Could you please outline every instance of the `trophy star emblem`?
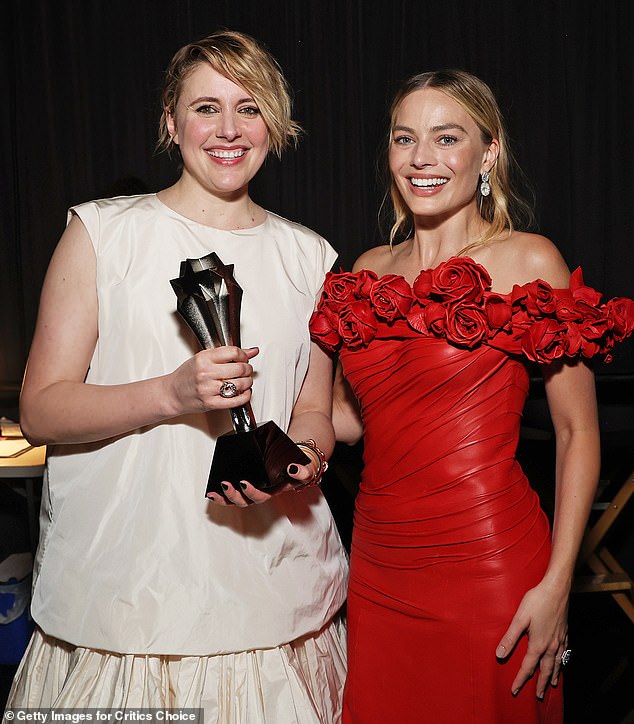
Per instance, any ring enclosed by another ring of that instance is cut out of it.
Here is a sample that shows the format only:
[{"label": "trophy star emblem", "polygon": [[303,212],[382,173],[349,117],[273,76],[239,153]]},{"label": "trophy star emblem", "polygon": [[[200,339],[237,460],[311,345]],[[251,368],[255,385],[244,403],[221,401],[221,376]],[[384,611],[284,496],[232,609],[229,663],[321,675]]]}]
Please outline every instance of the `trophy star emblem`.
[{"label": "trophy star emblem", "polygon": [[[213,346],[235,345],[240,347],[240,310],[243,291],[234,277],[234,264],[225,265],[214,251],[205,256],[197,259],[187,259],[181,262],[179,276],[170,282],[178,298],[178,310],[189,324],[189,320],[183,313],[186,306],[188,315],[198,309],[196,328],[203,318],[210,326],[209,331],[214,342]],[[194,303],[189,299],[194,297]],[[208,342],[209,335],[205,335]]]}]

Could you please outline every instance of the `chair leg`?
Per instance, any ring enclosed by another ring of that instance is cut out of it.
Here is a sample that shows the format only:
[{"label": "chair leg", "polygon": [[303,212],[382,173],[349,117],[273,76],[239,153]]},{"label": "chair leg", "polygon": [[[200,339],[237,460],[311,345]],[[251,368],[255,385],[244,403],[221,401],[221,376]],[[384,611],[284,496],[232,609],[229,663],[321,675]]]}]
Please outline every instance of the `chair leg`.
[{"label": "chair leg", "polygon": [[605,548],[598,554],[592,554],[588,560],[588,564],[593,571],[597,574],[604,574],[617,573],[622,574],[629,579],[630,587],[630,593],[614,592],[611,594],[615,601],[622,609],[634,625],[634,602],[631,596],[632,585],[634,585],[632,581],[624,570]]},{"label": "chair leg", "polygon": [[611,526],[622,511],[629,499],[634,493],[634,471],[633,471],[593,527],[589,530],[584,539],[579,558],[579,563],[584,563],[593,555]]}]

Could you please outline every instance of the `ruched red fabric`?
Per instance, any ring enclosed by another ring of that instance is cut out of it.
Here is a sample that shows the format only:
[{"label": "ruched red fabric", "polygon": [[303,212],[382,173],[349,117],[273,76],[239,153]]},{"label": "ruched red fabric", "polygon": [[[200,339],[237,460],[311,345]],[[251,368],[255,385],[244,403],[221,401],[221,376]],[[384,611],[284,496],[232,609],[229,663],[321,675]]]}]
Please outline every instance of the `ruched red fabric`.
[{"label": "ruched red fabric", "polygon": [[411,287],[403,277],[363,271],[327,275],[321,302],[311,321],[312,338],[328,350],[339,351],[344,373],[358,399],[364,426],[364,468],[355,508],[348,604],[349,669],[344,698],[344,724],[507,724],[558,723],[563,720],[562,687],[548,688],[543,702],[536,698],[536,676],[514,697],[511,687],[527,648],[526,635],[505,662],[496,660],[495,650],[526,592],[542,580],[550,555],[550,524],[515,457],[529,377],[526,361],[549,363],[559,359],[602,355],[609,360],[612,347],[634,330],[634,302],[620,297],[600,305],[600,294],[584,284],[580,269],[573,273],[569,290],[555,290],[541,280],[513,288],[511,294],[494,294],[487,270],[467,257],[456,257],[420,274]]},{"label": "ruched red fabric", "polygon": [[368,724],[397,721],[401,724],[556,722],[562,721],[561,687],[549,690],[543,702],[537,701],[534,680],[513,698],[510,688],[527,646],[524,639],[506,663],[498,663],[494,652],[526,591],[541,580],[550,554],[549,526],[538,500],[515,459],[521,412],[529,386],[525,365],[492,348],[456,349],[443,340],[411,335],[410,339],[377,340],[361,351],[341,350],[342,365],[362,407],[365,435],[363,476],[356,503],[348,603],[349,670],[344,701],[344,722]]}]

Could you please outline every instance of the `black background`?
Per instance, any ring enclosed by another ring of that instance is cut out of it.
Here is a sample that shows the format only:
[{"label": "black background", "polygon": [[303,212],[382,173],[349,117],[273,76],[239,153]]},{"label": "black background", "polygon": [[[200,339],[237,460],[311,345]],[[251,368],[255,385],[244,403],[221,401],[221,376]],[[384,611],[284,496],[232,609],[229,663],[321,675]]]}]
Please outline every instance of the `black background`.
[{"label": "black background", "polygon": [[[34,2],[11,0],[4,3],[0,32],[1,157],[3,188],[0,210],[0,304],[6,313],[0,316],[0,384],[20,381],[32,334],[41,284],[52,250],[64,226],[69,205],[117,191],[120,180],[133,175],[154,191],[174,182],[178,170],[167,157],[154,155],[162,73],[174,52],[185,43],[223,27],[245,31],[265,42],[280,62],[295,92],[295,116],[307,131],[298,151],[289,151],[281,163],[270,159],[253,184],[253,197],[265,207],[319,231],[340,253],[339,265],[348,270],[360,252],[386,239],[377,230],[377,213],[384,190],[377,180],[377,158],[386,134],[388,103],[398,83],[416,71],[460,66],[483,77],[495,91],[506,117],[519,161],[535,189],[540,231],[554,240],[571,267],[582,266],[588,283],[609,295],[632,295],[634,170],[633,126],[634,56],[630,47],[634,31],[634,4],[628,0],[523,2],[400,0],[382,3],[358,0],[231,0],[55,0]],[[634,372],[632,344],[626,344],[607,373]]]}]

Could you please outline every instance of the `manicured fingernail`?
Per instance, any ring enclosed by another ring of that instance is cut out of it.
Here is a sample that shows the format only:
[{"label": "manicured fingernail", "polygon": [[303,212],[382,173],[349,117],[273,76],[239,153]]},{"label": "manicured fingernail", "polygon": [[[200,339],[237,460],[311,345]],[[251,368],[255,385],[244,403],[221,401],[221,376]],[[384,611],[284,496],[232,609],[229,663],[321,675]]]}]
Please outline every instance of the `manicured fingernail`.
[{"label": "manicured fingernail", "polygon": [[227,484],[223,483],[221,483],[221,487],[226,491],[230,488],[229,487]]},{"label": "manicured fingernail", "polygon": [[292,465],[289,465],[288,470],[289,474],[297,474],[299,470],[298,466],[294,464],[290,464]]},{"label": "manicured fingernail", "polygon": [[518,695],[519,692],[519,688],[518,688],[514,690],[513,690],[512,694],[514,697]]},{"label": "manicured fingernail", "polygon": [[506,651],[505,646],[501,645],[500,644],[496,650],[496,657],[499,658],[504,658]]},{"label": "manicured fingernail", "polygon": [[246,490],[247,486],[247,484],[243,482],[240,482],[239,484],[242,490]]},{"label": "manicured fingernail", "polygon": [[537,699],[541,701],[543,700],[544,696],[544,692],[542,691],[537,693]]},{"label": "manicured fingernail", "polygon": [[555,687],[558,685],[558,681],[559,677],[557,676],[552,680],[551,685]]}]

